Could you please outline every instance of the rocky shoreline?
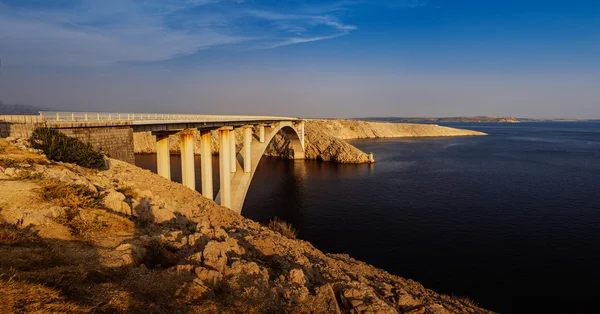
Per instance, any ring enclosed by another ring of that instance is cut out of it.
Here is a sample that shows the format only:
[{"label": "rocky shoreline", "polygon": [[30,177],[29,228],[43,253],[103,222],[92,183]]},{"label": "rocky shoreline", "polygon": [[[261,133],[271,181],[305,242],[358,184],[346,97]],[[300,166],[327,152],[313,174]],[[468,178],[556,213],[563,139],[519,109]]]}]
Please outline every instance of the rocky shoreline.
[{"label": "rocky shoreline", "polygon": [[[345,141],[351,139],[372,138],[415,137],[478,136],[482,136],[487,134],[475,131],[446,127],[433,124],[418,124],[375,122],[353,120],[307,120],[305,124],[305,155],[306,159],[336,162],[341,163],[367,163],[372,162],[368,155]],[[267,149],[264,155],[285,158],[292,158],[291,148],[284,134],[277,134]],[[134,134],[134,145],[135,153],[156,153],[155,140],[149,132]],[[179,140],[175,135],[169,138],[170,151],[175,154],[179,154]],[[216,132],[212,132],[212,142],[211,146],[213,154],[218,154],[218,136]],[[239,147],[242,142],[242,132],[236,129],[236,139]],[[200,153],[200,146],[199,136],[195,136],[196,143],[195,148],[196,154]]]},{"label": "rocky shoreline", "polygon": [[214,203],[197,192],[148,171],[118,160],[108,159],[109,169],[101,171],[87,169],[71,164],[53,162],[19,142],[14,146],[0,140],[0,286],[3,292],[0,296],[0,312],[59,312],[82,313],[98,312],[149,313],[246,313],[492,313],[478,307],[468,299],[438,294],[416,282],[393,275],[345,255],[323,253],[305,241],[288,238]]}]

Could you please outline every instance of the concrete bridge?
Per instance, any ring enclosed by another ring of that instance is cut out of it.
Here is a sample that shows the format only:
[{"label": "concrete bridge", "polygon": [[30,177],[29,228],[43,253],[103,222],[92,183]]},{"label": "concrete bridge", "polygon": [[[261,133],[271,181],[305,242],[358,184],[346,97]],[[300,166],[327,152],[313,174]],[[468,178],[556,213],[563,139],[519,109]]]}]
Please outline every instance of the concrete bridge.
[{"label": "concrete bridge", "polygon": [[[219,173],[220,189],[215,199],[217,203],[240,213],[250,184],[259,162],[271,140],[280,131],[285,133],[291,144],[294,154],[294,159],[304,159],[304,120],[292,117],[259,116],[203,115],[129,113],[51,112],[41,112],[39,116],[0,116],[0,137],[29,137],[34,129],[42,126],[53,127],[70,136],[76,137],[101,149],[114,158],[134,163],[133,133],[150,131],[156,139],[157,163],[158,174],[171,180],[168,135],[178,134],[181,138],[182,184],[195,190],[194,133],[200,132],[201,157],[201,193],[212,200],[214,195],[212,177],[211,138],[210,131],[217,130],[219,134]],[[243,144],[238,151],[233,131],[237,128],[243,129]]]}]

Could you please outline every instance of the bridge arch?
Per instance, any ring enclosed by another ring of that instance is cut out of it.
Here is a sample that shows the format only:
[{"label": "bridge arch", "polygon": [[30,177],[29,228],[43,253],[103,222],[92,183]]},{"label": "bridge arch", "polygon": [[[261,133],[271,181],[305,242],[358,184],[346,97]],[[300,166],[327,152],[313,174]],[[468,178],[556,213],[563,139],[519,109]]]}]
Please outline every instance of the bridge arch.
[{"label": "bridge arch", "polygon": [[[285,135],[287,146],[284,148],[289,151],[290,155],[293,159],[305,159],[304,146],[304,135],[303,122],[297,123],[290,121],[282,121],[265,126],[261,125],[258,128],[264,128],[264,135],[261,142],[260,130],[258,135],[253,134],[250,141],[244,141],[240,151],[236,155],[236,171],[231,174],[231,209],[236,212],[241,214],[242,208],[253,177],[261,159],[269,145],[280,131]],[[249,145],[250,155],[250,172],[244,172],[246,159],[246,145]],[[220,204],[221,190],[214,201]]]}]

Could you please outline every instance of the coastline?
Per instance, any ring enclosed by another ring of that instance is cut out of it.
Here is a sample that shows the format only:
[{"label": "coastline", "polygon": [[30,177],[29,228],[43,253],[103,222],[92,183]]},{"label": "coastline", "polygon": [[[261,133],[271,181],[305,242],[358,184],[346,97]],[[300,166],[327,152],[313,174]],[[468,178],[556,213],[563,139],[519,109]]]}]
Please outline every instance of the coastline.
[{"label": "coastline", "polygon": [[[337,119],[333,120],[308,119],[305,126],[305,159],[341,163],[368,163],[373,162],[367,154],[345,141],[352,139],[375,138],[418,137],[478,136],[485,136],[487,133],[430,124],[395,123]],[[291,159],[293,154],[285,135],[277,134],[265,151],[265,155]],[[134,145],[135,153],[156,153],[155,140],[149,132],[134,133]],[[175,136],[170,136],[169,141],[170,152],[174,154],[179,154],[179,139]],[[216,132],[211,133],[211,151],[213,155],[218,154],[218,136]],[[240,131],[235,130],[237,147],[241,150],[242,136]],[[195,134],[195,153],[200,155],[200,146],[199,137]]]}]

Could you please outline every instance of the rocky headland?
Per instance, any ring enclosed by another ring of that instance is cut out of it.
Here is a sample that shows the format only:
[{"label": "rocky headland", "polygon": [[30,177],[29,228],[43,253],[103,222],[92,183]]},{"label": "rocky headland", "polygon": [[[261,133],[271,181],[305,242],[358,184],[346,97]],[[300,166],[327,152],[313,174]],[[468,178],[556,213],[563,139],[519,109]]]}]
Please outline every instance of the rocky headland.
[{"label": "rocky headland", "polygon": [[[375,122],[352,120],[307,120],[305,124],[305,158],[309,159],[342,163],[367,163],[371,162],[369,155],[345,141],[351,139],[372,138],[417,137],[475,136],[487,135],[485,133],[474,131],[441,126],[433,124],[418,124]],[[277,134],[265,152],[266,155],[287,158],[292,158],[291,148],[285,134]],[[156,153],[155,141],[150,133],[134,133],[134,148],[136,153]],[[170,149],[172,153],[179,153],[179,139],[173,135],[169,140]],[[217,132],[212,132],[212,154],[218,154],[218,137]],[[242,142],[242,132],[236,129],[236,138],[239,147]],[[200,153],[200,144],[198,135],[196,135],[196,143],[195,147],[196,153]]]},{"label": "rocky headland", "polygon": [[483,122],[488,123],[517,123],[521,122],[520,118],[510,117],[477,116],[464,116],[460,117],[441,117],[437,118],[427,117],[382,117],[362,118],[363,120],[384,122],[407,123],[455,123],[457,122],[462,123],[464,122],[469,123],[479,123]]},{"label": "rocky headland", "polygon": [[75,313],[107,312],[116,313],[436,313],[490,313],[467,299],[439,294],[414,281],[396,276],[342,254],[325,254],[305,241],[287,237],[216,204],[197,192],[147,171],[121,161],[108,159],[108,170],[91,170],[72,164],[51,161],[19,140],[10,143],[0,140],[0,291],[0,312]]}]

